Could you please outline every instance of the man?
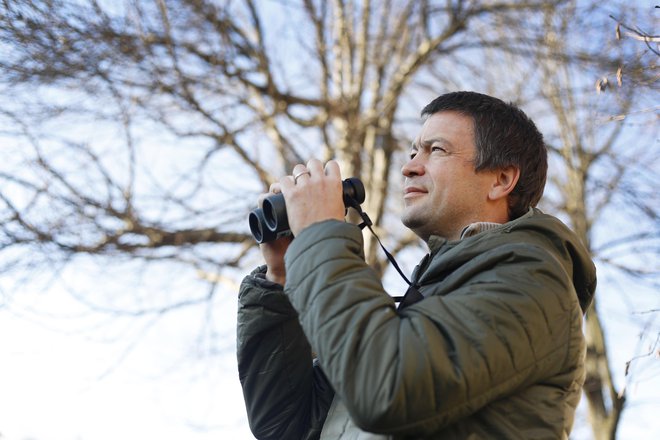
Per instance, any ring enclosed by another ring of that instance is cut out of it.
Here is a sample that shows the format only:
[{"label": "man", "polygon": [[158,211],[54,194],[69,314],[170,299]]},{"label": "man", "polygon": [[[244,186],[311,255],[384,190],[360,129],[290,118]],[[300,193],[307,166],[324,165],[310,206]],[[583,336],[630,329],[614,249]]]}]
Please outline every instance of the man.
[{"label": "man", "polygon": [[256,438],[281,439],[415,439],[422,438],[463,439],[568,439],[584,379],[582,315],[591,302],[595,287],[595,267],[577,237],[558,220],[535,209],[545,186],[547,155],[542,136],[522,111],[497,99],[472,92],[457,92],[438,97],[422,111],[425,121],[402,172],[405,177],[403,223],[426,242],[430,251],[413,273],[411,292],[419,291],[418,300],[398,309],[363,259],[361,229],[344,221],[340,171],[336,162],[309,161],[271,187],[271,192],[283,192],[294,240],[284,239],[261,247],[267,265],[257,269],[243,281],[239,296],[238,329],[239,371],[251,427]]}]

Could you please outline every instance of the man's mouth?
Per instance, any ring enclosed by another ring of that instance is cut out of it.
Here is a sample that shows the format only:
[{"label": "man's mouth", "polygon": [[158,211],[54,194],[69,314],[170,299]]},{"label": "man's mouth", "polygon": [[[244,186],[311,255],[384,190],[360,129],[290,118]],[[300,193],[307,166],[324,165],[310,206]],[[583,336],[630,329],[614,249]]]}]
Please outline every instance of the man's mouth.
[{"label": "man's mouth", "polygon": [[428,192],[427,191],[419,187],[410,186],[405,188],[404,189],[404,198],[411,198],[426,194]]}]

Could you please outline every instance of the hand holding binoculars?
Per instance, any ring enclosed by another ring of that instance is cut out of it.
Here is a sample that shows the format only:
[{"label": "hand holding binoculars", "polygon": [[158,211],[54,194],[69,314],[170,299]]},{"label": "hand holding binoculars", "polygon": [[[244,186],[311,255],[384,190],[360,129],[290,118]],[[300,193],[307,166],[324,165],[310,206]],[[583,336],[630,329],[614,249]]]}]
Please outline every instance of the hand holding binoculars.
[{"label": "hand holding binoculars", "polygon": [[[258,243],[270,242],[290,232],[284,197],[282,194],[275,194],[264,199],[262,207],[251,211],[249,215],[249,225],[253,236]],[[346,208],[351,207],[358,207],[365,199],[365,191],[363,183],[357,178],[353,177],[342,181],[343,200]]]}]

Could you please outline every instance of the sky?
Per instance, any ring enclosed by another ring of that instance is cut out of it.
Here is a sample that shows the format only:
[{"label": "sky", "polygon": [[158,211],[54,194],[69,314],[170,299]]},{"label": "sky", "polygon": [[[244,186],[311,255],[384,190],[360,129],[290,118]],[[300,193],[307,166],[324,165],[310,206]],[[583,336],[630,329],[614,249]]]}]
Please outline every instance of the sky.
[{"label": "sky", "polygon": [[108,317],[99,316],[85,318],[97,321],[102,330],[84,325],[70,325],[65,317],[81,313],[67,292],[55,289],[37,294],[39,310],[51,310],[51,317],[45,319],[26,306],[25,301],[0,310],[0,440],[144,439],[149,438],[170,439],[253,438],[249,433],[238,379],[234,347],[235,313],[228,312],[217,319],[219,336],[227,341],[220,353],[214,355],[200,354],[200,349],[193,343],[199,317],[198,310],[190,309],[165,317],[144,319],[128,325],[122,323],[104,324]]}]

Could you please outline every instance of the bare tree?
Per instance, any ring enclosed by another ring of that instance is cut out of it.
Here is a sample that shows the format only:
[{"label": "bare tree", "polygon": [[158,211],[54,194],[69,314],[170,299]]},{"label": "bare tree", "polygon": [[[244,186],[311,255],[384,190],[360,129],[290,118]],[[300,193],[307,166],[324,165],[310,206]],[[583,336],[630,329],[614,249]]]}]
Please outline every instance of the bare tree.
[{"label": "bare tree", "polygon": [[[3,1],[1,41],[6,55],[0,63],[4,100],[2,112],[7,128],[4,135],[21,144],[22,167],[31,167],[32,174],[7,168],[1,173],[8,186],[21,191],[21,201],[3,190],[3,249],[45,248],[65,259],[80,254],[133,256],[137,258],[186,259],[200,265],[195,255],[182,256],[181,249],[192,250],[201,243],[227,244],[223,257],[212,259],[207,267],[235,266],[254,245],[243,222],[253,196],[298,162],[313,156],[338,158],[344,174],[362,177],[367,189],[366,208],[378,228],[390,190],[388,182],[394,153],[408,146],[395,135],[396,118],[405,89],[421,68],[440,56],[484,44],[465,30],[493,15],[537,10],[538,1],[523,1],[511,3],[386,1],[353,3],[349,1],[257,4],[250,0],[222,4],[200,1],[127,2],[110,9],[93,0],[79,4],[59,1]],[[151,173],[144,130],[158,131],[157,143],[180,143],[179,154],[188,166],[177,173]],[[217,175],[241,167],[241,178],[217,179]],[[371,242],[368,247],[369,261],[382,270]],[[64,124],[75,126],[77,130],[60,129]],[[213,190],[217,201],[205,200]],[[400,238],[404,246],[411,238]]]},{"label": "bare tree", "polygon": [[[638,49],[615,44],[614,32],[597,43],[612,56],[610,60],[596,60],[590,64],[581,63],[582,71],[576,72],[575,65],[566,61],[563,54],[570,53],[571,37],[584,30],[577,5],[571,2],[562,9],[547,9],[545,28],[547,54],[540,63],[542,92],[557,127],[551,139],[552,153],[561,171],[552,176],[552,199],[557,209],[564,212],[567,220],[603,268],[610,266],[634,278],[634,283],[658,287],[660,267],[631,256],[645,255],[654,260],[660,252],[660,201],[652,189],[660,184],[658,177],[660,154],[651,145],[657,142],[658,131],[653,122],[649,124],[647,103],[658,97],[649,78],[648,63],[656,63],[655,51],[640,55]],[[587,376],[584,388],[592,430],[596,439],[614,439],[626,401],[626,389],[615,386],[614,369],[606,341],[603,320],[608,319],[598,307],[600,295],[596,294],[595,304],[586,314],[587,355],[586,360]],[[598,78],[594,87],[575,76],[586,73]],[[632,143],[628,129],[631,124],[643,124]],[[613,224],[623,226],[624,233],[603,232],[611,230]],[[627,294],[600,289],[599,294]],[[616,81],[608,82],[609,76],[616,77]],[[652,88],[641,88],[644,83]],[[607,16],[601,13],[601,21]],[[604,71],[605,75],[595,76]]]},{"label": "bare tree", "polygon": [[[312,157],[339,159],[344,176],[359,176],[366,185],[365,209],[381,232],[396,209],[397,174],[421,105],[448,89],[471,88],[508,96],[546,110],[557,121],[548,123],[556,159],[566,166],[557,176],[555,201],[584,241],[605,261],[636,273],[617,249],[657,255],[657,241],[649,248],[648,238],[658,239],[656,194],[649,190],[656,184],[657,154],[647,148],[644,163],[638,167],[637,156],[622,149],[631,129],[619,117],[643,109],[631,106],[634,89],[604,82],[603,77],[636,78],[635,84],[652,84],[652,70],[640,68],[635,52],[602,51],[586,37],[602,32],[593,14],[615,24],[604,9],[576,8],[567,0],[463,1],[251,1],[158,0],[126,2],[3,0],[0,9],[0,71],[2,138],[7,147],[0,168],[0,270],[14,274],[46,267],[57,269],[85,255],[108,261],[139,261],[149,265],[187,265],[210,283],[209,291],[198,297],[166,297],[153,301],[139,301],[124,310],[108,306],[107,311],[135,314],[161,314],[176,308],[205,302],[213,297],[217,281],[249,260],[256,250],[245,220],[258,194],[297,163]],[[612,384],[595,308],[588,316],[591,349],[588,395],[595,425],[608,419],[606,431],[614,434],[623,403]],[[608,243],[591,237],[623,198],[650,223]],[[416,238],[397,229],[387,233],[386,243],[395,252],[418,245]],[[387,268],[374,239],[366,235],[368,261],[381,275]],[[606,108],[584,114],[582,102],[594,94]],[[603,390],[613,400],[616,412],[604,412]],[[598,65],[602,73],[584,83]],[[602,93],[594,91],[596,78]]]}]

